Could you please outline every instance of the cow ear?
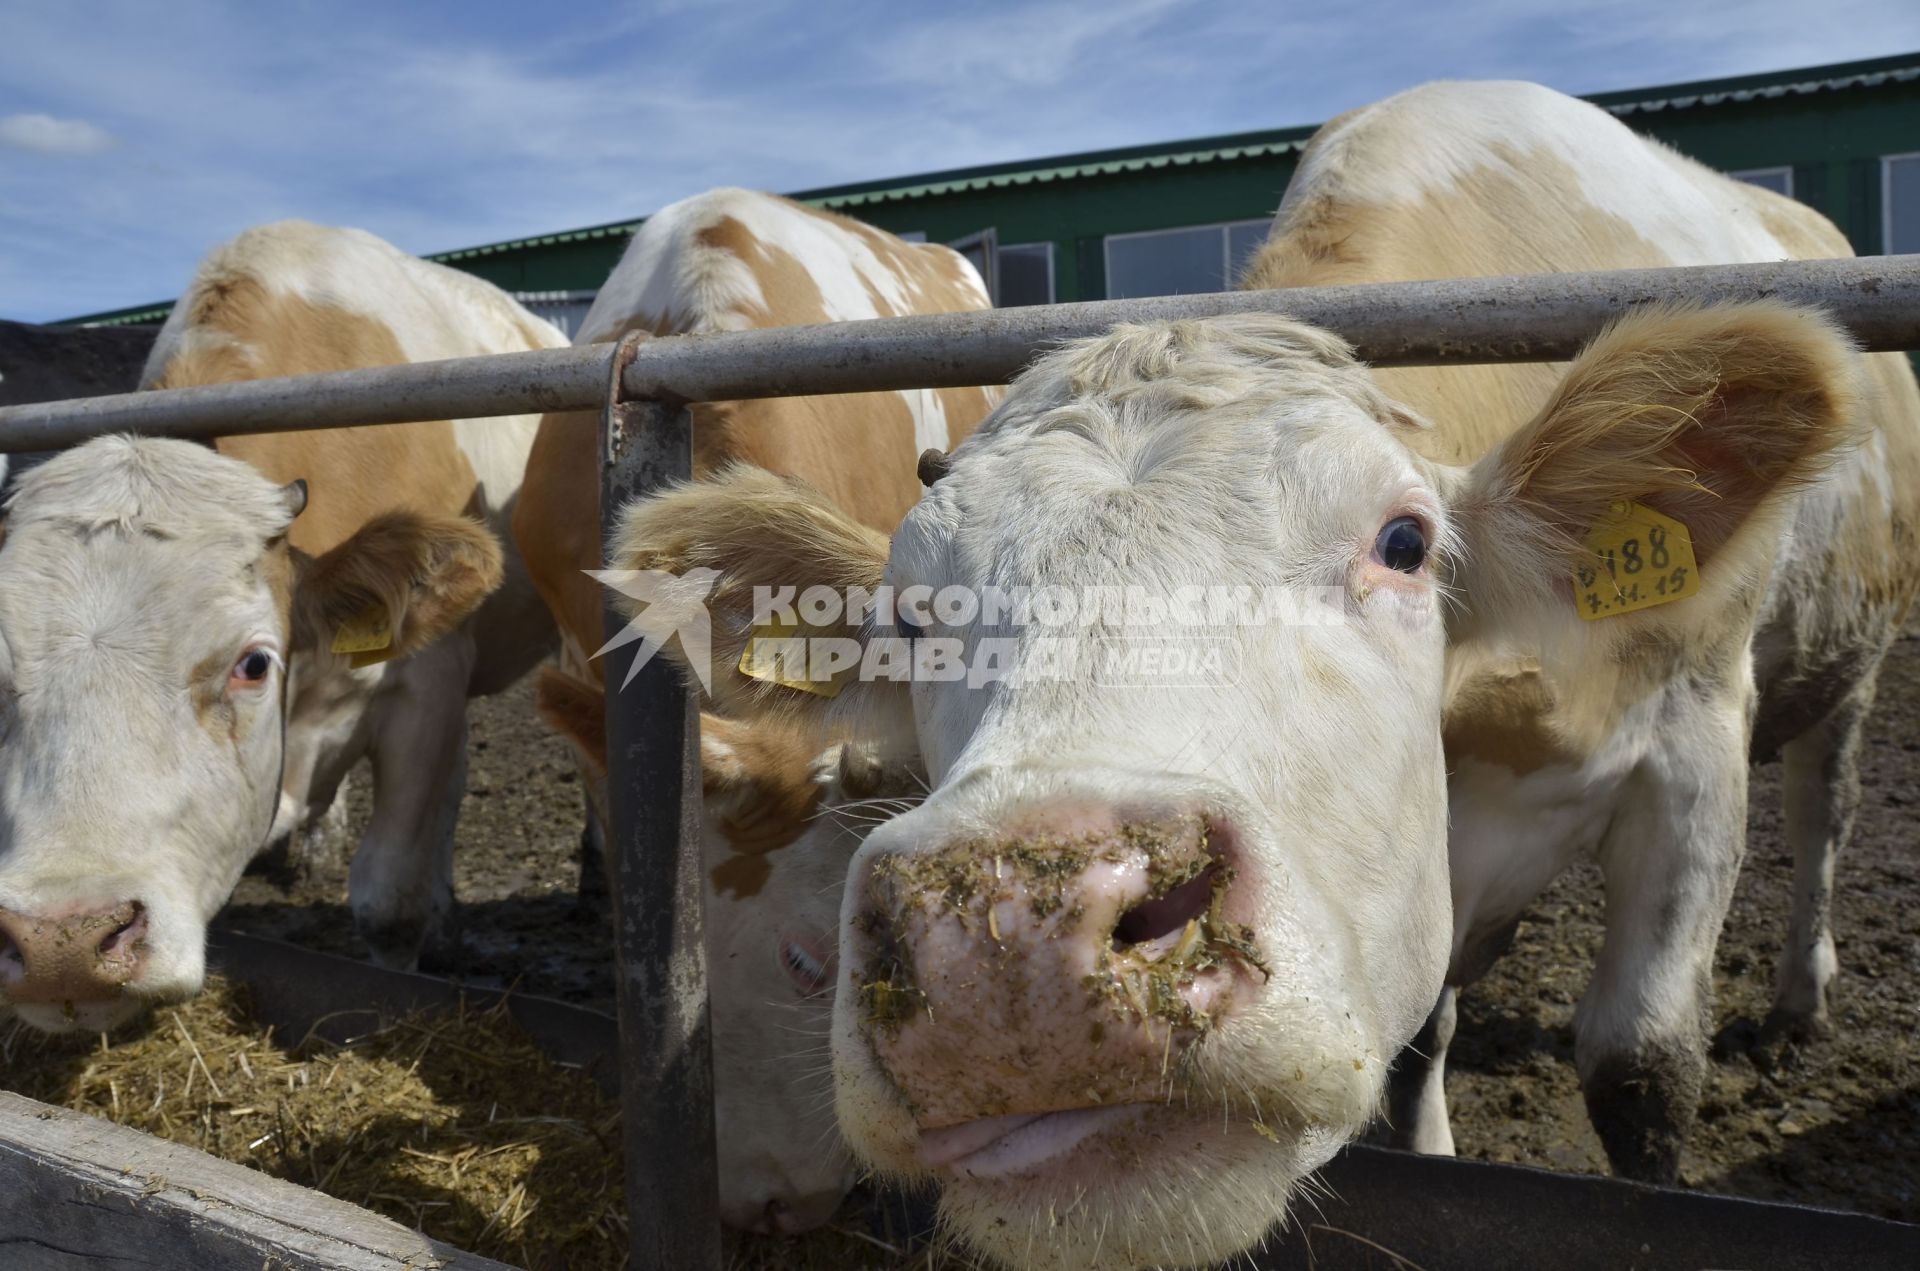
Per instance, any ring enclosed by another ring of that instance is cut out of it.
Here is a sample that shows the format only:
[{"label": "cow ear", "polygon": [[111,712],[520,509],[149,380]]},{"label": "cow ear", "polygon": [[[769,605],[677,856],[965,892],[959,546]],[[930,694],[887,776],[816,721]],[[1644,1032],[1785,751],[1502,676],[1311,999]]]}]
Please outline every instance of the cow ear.
[{"label": "cow ear", "polygon": [[307,564],[296,585],[297,642],[352,656],[362,664],[412,654],[450,631],[475,610],[502,582],[502,551],[497,538],[483,526],[468,518],[394,511],[371,520],[347,540]]},{"label": "cow ear", "polygon": [[[614,561],[621,570],[659,571],[676,579],[702,579],[710,630],[708,666],[691,667],[685,639],[669,640],[663,652],[706,686],[710,703],[723,714],[745,720],[774,713],[821,720],[840,693],[828,684],[809,692],[776,675],[752,676],[739,669],[749,641],[755,637],[756,596],[795,598],[813,587],[825,588],[842,600],[854,589],[875,590],[881,583],[888,556],[887,539],[847,517],[804,483],[738,464],[710,480],[690,483],[631,504],[622,514],[614,545]],[[798,622],[779,631],[781,638],[864,642],[863,624],[842,604],[825,623]],[[632,618],[648,607],[616,589],[613,602]],[[886,686],[846,685],[848,691]]]},{"label": "cow ear", "polygon": [[1691,599],[1601,618],[1593,625],[1618,634],[1643,623],[1684,624],[1743,596],[1751,604],[1792,493],[1820,476],[1856,435],[1854,403],[1858,357],[1827,317],[1777,302],[1697,308],[1654,308],[1620,320],[1595,339],[1576,359],[1547,405],[1531,423],[1476,464],[1452,502],[1461,548],[1450,581],[1459,601],[1449,632],[1458,641],[1481,633],[1511,638],[1516,623],[1575,628],[1575,571],[1595,563],[1594,541],[1634,503],[1684,528],[1700,575]]}]

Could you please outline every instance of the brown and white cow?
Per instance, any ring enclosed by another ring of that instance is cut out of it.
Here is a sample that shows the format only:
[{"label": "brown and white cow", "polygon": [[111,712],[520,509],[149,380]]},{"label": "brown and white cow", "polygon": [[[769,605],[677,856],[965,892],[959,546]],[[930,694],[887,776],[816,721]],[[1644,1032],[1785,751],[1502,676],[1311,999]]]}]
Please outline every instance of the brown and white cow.
[{"label": "brown and white cow", "polygon": [[[635,330],[657,336],[699,334],[989,308],[991,303],[977,274],[963,256],[941,245],[911,243],[843,216],[760,192],[722,187],[669,206],[645,221],[579,327],[576,343],[611,342]],[[998,398],[997,390],[966,388],[694,404],[695,476],[705,475],[735,461],[803,478],[863,524],[889,532],[919,497],[916,458],[928,448],[945,449],[965,438]],[[560,411],[543,419],[529,462],[525,490],[514,516],[514,533],[531,575],[560,625],[562,671],[598,685],[601,671],[587,657],[601,645],[604,591],[585,571],[601,567],[597,413]]]},{"label": "brown and white cow", "polygon": [[[751,726],[710,713],[701,718],[717,1117],[723,1216],[735,1226],[791,1234],[825,1221],[854,1178],[854,1168],[835,1132],[823,1058],[840,880],[858,837],[840,805],[904,793],[894,768],[862,764],[832,780],[813,760],[828,745],[818,728],[757,721]],[[612,341],[633,330],[658,335],[696,334],[990,307],[986,291],[966,259],[942,246],[910,243],[850,219],[767,194],[721,188],[667,207],[644,223],[581,325],[579,342]],[[915,458],[928,448],[946,449],[964,438],[997,400],[997,390],[948,389],[693,405],[697,475],[740,460],[807,479],[861,524],[890,531],[920,494]],[[541,713],[577,747],[595,802],[604,799],[605,745],[601,668],[588,657],[603,643],[604,591],[585,572],[602,566],[596,413],[553,413],[542,422],[513,524],[518,546],[562,630],[561,666],[542,675]]]},{"label": "brown and white cow", "polygon": [[[1452,1152],[1443,1091],[1444,1057],[1455,1019],[1455,987],[1475,981],[1509,943],[1524,907],[1576,859],[1597,859],[1606,881],[1606,941],[1576,1015],[1577,1060],[1592,1120],[1618,1173],[1671,1182],[1703,1082],[1712,956],[1745,845],[1747,736],[1755,759],[1785,754],[1787,831],[1797,863],[1791,922],[1778,969],[1772,1031],[1802,1036],[1825,1028],[1836,960],[1829,918],[1834,866],[1860,798],[1854,760],[1880,663],[1920,582],[1908,551],[1920,513],[1920,398],[1906,357],[1881,353],[1857,361],[1861,446],[1801,500],[1771,573],[1727,611],[1709,647],[1664,650],[1667,678],[1636,693],[1614,692],[1603,716],[1528,643],[1450,660],[1447,724],[1455,933],[1447,986],[1433,1017],[1396,1072],[1392,1118],[1399,1141],[1426,1151]],[[1314,138],[1281,208],[1274,235],[1242,285],[1264,287],[1847,256],[1849,243],[1829,221],[1800,203],[1718,175],[1633,132],[1599,109],[1532,84],[1467,82],[1419,88],[1331,122]],[[1446,463],[1476,458],[1519,428],[1557,391],[1562,368],[1536,365],[1381,370],[1383,391],[1447,426],[1421,452]]]},{"label": "brown and white cow", "polygon": [[[205,925],[263,843],[323,809],[344,772],[363,755],[374,763],[374,811],[350,873],[353,919],[378,960],[405,967],[451,911],[451,845],[463,782],[466,696],[507,685],[551,650],[551,619],[499,539],[538,420],[522,417],[221,438],[212,448],[164,440],[101,439],[62,455],[25,477],[11,503],[0,567],[0,672],[6,681],[6,740],[0,758],[0,997],[37,1027],[108,1026],[148,1001],[189,995],[201,985]],[[254,229],[210,253],[161,332],[143,382],[165,388],[547,347],[562,337],[486,282],[410,257],[364,232],[287,222]],[[367,648],[365,657],[335,650],[343,631]]]},{"label": "brown and white cow", "polygon": [[[931,780],[925,803],[875,829],[855,859],[845,900],[834,1043],[838,1117],[855,1153],[883,1175],[939,1182],[946,1217],[979,1248],[1019,1266],[1206,1264],[1255,1244],[1283,1214],[1292,1188],[1372,1118],[1394,1056],[1422,1027],[1457,947],[1450,910],[1447,730],[1481,668],[1523,662],[1553,694],[1552,735],[1582,747],[1632,746],[1633,809],[1614,812],[1646,874],[1615,873],[1609,897],[1629,913],[1656,894],[1669,920],[1648,924],[1634,970],[1663,994],[1703,1003],[1702,966],[1737,858],[1752,690],[1750,645],[1786,524],[1837,491],[1847,499],[1888,415],[1866,364],[1821,315],[1762,303],[1646,311],[1621,319],[1569,365],[1475,379],[1481,390],[1406,405],[1329,334],[1265,315],[1126,327],[1050,354],[1025,374],[887,543],[799,485],[744,468],[636,506],[625,515],[620,558],[630,567],[714,568],[712,677],[720,710],[821,719],[870,738],[909,737]],[[1589,162],[1612,120],[1528,86],[1444,86],[1377,138],[1349,116],[1310,157],[1263,264],[1319,255],[1333,280],[1368,241],[1329,219],[1376,162],[1385,183],[1429,151],[1456,157],[1455,203],[1496,207],[1396,221],[1388,245],[1450,231],[1525,240],[1536,221],[1597,242],[1629,230],[1572,176],[1501,185],[1460,155],[1517,163],[1534,153],[1474,133],[1542,118],[1540,144]],[[1691,598],[1589,622],[1577,614],[1573,580],[1596,560],[1586,541],[1628,501],[1686,525],[1699,574]],[[740,674],[772,587],[892,586],[898,609],[800,625],[798,638],[855,644],[862,667],[831,699]],[[1678,213],[1700,235],[1753,205],[1705,171],[1639,142],[1642,159],[1605,170],[1637,199],[1670,175],[1698,192]],[[1208,642],[1227,656],[1224,672],[1180,681],[1111,675],[1142,634],[1135,612],[1161,615],[1146,636]],[[1673,1018],[1628,994],[1603,1024],[1586,1014],[1583,1033],[1629,1063]],[[1103,600],[1062,631],[1062,596],[1138,595],[1117,611]],[[1237,598],[1272,593],[1296,602],[1243,608]],[[1518,249],[1509,268],[1553,266]],[[1438,109],[1482,95],[1477,111]]]}]

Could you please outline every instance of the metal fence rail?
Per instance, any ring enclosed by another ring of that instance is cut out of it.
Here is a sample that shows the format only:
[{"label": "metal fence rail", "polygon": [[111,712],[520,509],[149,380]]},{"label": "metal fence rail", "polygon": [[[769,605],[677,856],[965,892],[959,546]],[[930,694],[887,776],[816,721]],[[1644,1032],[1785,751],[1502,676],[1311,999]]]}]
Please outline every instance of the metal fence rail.
[{"label": "metal fence rail", "polygon": [[[54,449],[121,431],[190,438],[565,410],[594,410],[602,417],[602,507],[610,514],[627,500],[691,474],[692,401],[1005,383],[1042,350],[1064,340],[1101,333],[1117,323],[1264,311],[1285,314],[1344,335],[1363,360],[1382,366],[1562,360],[1610,322],[1639,305],[1775,298],[1823,307],[1868,351],[1920,349],[1920,255],[1875,258],[1368,285],[1103,302],[915,317],[609,344],[0,408],[0,453]],[[610,849],[615,860],[622,1082],[632,1266],[719,1267],[699,825],[698,732],[692,700],[664,660],[654,660],[621,692],[631,648],[607,657]]]},{"label": "metal fence rail", "polygon": [[[1184,296],[895,318],[642,342],[620,374],[624,398],[694,401],[1005,383],[1039,351],[1062,340],[1097,334],[1119,323],[1249,312],[1280,312],[1336,332],[1353,342],[1361,359],[1380,365],[1564,360],[1612,319],[1641,304],[1775,298],[1827,308],[1870,351],[1920,347],[1920,255],[1467,279]],[[117,430],[195,438],[446,418],[472,418],[566,409],[600,409],[613,364],[613,345],[608,344],[0,408],[0,452],[54,449]]]}]

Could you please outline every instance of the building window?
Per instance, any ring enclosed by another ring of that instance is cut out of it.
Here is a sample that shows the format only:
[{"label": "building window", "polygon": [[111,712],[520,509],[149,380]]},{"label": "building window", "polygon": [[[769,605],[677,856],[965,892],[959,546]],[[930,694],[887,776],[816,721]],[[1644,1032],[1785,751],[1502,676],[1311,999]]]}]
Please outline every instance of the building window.
[{"label": "building window", "polygon": [[894,236],[903,241],[911,243],[924,243],[928,241],[928,237],[926,231],[900,231]]},{"label": "building window", "polygon": [[1272,226],[1270,218],[1147,232],[1110,235],[1105,238],[1107,296],[1112,299],[1226,291],[1265,240]]},{"label": "building window", "polygon": [[551,322],[570,339],[574,338],[597,293],[595,290],[558,290],[554,291],[523,291],[513,293],[513,298],[534,314]]},{"label": "building window", "polygon": [[1002,308],[1053,303],[1055,296],[1053,242],[1001,246],[996,254],[999,285],[998,303]]},{"label": "building window", "polygon": [[990,227],[959,239],[949,241],[946,245],[956,251],[972,265],[984,285],[990,304],[997,306],[1000,302],[998,237],[996,228]]},{"label": "building window", "polygon": [[1734,171],[1725,174],[1733,179],[1758,186],[1787,197],[1793,197],[1793,175],[1790,165]]},{"label": "building window", "polygon": [[1883,249],[1888,254],[1920,253],[1920,153],[1886,157],[1882,161]]}]

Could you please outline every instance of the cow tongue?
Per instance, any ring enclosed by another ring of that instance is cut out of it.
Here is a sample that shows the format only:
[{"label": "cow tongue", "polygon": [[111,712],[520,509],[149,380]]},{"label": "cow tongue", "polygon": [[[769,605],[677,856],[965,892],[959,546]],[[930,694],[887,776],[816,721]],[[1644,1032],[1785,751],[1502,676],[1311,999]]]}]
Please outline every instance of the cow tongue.
[{"label": "cow tongue", "polygon": [[1018,1114],[984,1119],[921,1133],[919,1163],[929,1167],[943,1167],[978,1178],[1032,1169],[1075,1148],[1082,1140],[1139,1111],[1142,1105],[1121,1105],[1038,1114]]}]

